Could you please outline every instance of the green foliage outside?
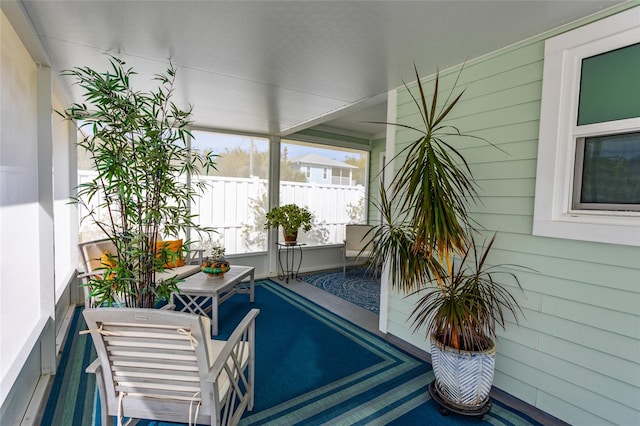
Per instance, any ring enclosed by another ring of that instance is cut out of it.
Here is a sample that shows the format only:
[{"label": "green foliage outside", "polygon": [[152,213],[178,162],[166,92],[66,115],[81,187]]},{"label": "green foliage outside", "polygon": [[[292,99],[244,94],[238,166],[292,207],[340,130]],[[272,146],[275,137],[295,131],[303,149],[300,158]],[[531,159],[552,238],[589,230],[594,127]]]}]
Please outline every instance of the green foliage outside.
[{"label": "green foliage outside", "polygon": [[[269,173],[269,152],[255,150],[252,154],[247,150],[241,148],[225,149],[218,154],[216,161],[216,168],[208,171],[201,170],[197,173],[201,175],[227,177],[248,178],[253,176],[262,179],[268,179]],[[303,182],[307,181],[305,174],[296,168],[292,163],[288,161],[288,155],[286,147],[281,154],[280,163],[280,178],[282,181]],[[203,155],[212,155],[212,151],[206,149]]]}]

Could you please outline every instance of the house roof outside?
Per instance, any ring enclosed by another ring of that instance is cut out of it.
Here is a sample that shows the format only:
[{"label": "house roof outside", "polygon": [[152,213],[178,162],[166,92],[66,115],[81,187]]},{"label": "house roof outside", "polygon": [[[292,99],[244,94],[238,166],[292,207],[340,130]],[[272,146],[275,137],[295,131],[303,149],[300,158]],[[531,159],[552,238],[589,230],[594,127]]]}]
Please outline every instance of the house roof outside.
[{"label": "house roof outside", "polygon": [[303,164],[307,164],[325,166],[347,168],[353,169],[357,169],[358,167],[347,163],[326,157],[318,154],[311,153],[303,155],[290,158],[289,161],[293,163]]}]

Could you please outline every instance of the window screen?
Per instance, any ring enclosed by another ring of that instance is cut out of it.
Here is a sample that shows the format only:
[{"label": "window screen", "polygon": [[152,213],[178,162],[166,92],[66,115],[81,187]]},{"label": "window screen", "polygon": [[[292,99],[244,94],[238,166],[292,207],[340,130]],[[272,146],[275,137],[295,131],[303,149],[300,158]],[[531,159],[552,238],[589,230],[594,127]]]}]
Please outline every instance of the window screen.
[{"label": "window screen", "polygon": [[576,170],[574,176],[574,193],[573,208],[578,209],[584,209],[634,211],[640,211],[640,132],[624,134],[581,138],[577,139],[576,156]]}]

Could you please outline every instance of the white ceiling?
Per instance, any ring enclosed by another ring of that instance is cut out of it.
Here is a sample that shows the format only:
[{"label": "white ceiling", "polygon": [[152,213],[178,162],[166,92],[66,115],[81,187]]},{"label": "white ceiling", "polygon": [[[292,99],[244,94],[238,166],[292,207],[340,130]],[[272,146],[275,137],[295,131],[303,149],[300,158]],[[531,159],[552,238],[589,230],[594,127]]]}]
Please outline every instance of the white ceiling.
[{"label": "white ceiling", "polygon": [[[105,52],[117,54],[139,73],[138,88],[143,89],[152,75],[164,71],[169,57],[178,69],[176,100],[180,105],[192,104],[195,125],[225,130],[284,135],[319,124],[369,137],[380,135],[384,126],[362,123],[367,120],[385,121],[385,95],[388,90],[401,86],[403,79],[412,81],[414,61],[423,75],[455,65],[614,5],[621,1],[475,1],[21,1],[55,73],[77,66],[88,66],[98,70],[107,70],[108,62]],[[63,79],[63,86],[73,101],[80,101],[78,87]]]}]

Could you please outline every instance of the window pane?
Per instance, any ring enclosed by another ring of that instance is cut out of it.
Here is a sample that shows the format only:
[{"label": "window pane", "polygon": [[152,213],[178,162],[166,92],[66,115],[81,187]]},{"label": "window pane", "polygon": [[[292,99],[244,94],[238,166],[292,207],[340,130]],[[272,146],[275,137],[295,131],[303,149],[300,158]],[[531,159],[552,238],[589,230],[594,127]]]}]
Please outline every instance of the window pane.
[{"label": "window pane", "polygon": [[[88,217],[89,212],[93,211],[97,220],[106,222],[109,220],[108,213],[103,206],[104,200],[104,192],[100,190],[92,200],[85,198],[78,205],[79,229],[79,242],[83,242],[106,238],[106,236],[100,228],[92,219]],[[81,185],[92,181],[98,174],[94,167],[94,164],[90,152],[77,145],[76,151],[77,155],[77,184]],[[91,126],[86,126],[82,127],[82,122],[80,122],[81,129],[77,133],[77,140],[81,140],[91,134]]]},{"label": "window pane", "polygon": [[636,117],[640,116],[640,81],[638,76],[640,68],[640,44],[635,44],[619,49],[583,59],[582,64],[578,113],[578,125],[583,125]]},{"label": "window pane", "polygon": [[300,232],[297,241],[311,245],[342,243],[344,239],[344,225],[348,223],[366,223],[366,212],[367,176],[369,155],[367,151],[289,141],[283,141],[281,145],[280,198],[280,205],[293,203],[309,209],[315,217],[312,229],[307,233]]},{"label": "window pane", "polygon": [[[583,154],[581,178],[580,199],[580,204],[596,204],[596,206],[578,206],[584,208],[605,208],[609,210],[638,210],[640,206],[640,133],[626,134],[585,138],[583,145],[578,145]],[[614,205],[606,207],[602,205]]]},{"label": "window pane", "polygon": [[[206,188],[204,194],[192,203],[192,212],[197,215],[196,221],[202,226],[211,227],[217,230],[219,234],[211,237],[219,240],[224,244],[227,254],[244,253],[267,250],[267,232],[264,228],[264,219],[268,203],[269,140],[264,138],[197,131],[193,131],[192,149],[202,152],[212,152],[219,156],[216,160],[217,170],[202,171],[192,177],[192,182],[206,182]],[[196,235],[191,236],[196,239]]]}]

